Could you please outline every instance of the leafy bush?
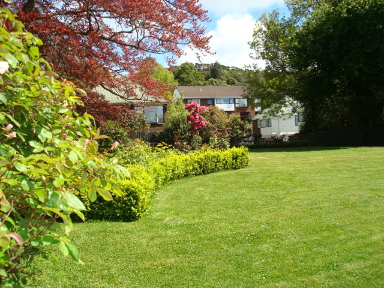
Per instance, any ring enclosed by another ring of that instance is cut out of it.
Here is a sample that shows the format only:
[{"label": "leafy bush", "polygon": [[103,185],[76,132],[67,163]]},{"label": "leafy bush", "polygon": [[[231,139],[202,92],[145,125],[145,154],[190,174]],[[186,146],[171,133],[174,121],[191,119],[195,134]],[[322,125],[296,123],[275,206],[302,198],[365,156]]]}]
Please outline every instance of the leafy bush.
[{"label": "leafy bush", "polygon": [[155,178],[156,187],[159,187],[169,182],[191,176],[206,174],[217,172],[222,170],[237,169],[243,168],[247,166],[249,162],[249,157],[248,148],[244,147],[235,147],[225,150],[213,149],[206,147],[203,149],[189,152],[184,154],[177,153],[169,153],[165,155],[160,159],[156,159],[149,164],[148,170]]},{"label": "leafy bush", "polygon": [[118,146],[117,149],[111,150],[109,152],[109,157],[113,156],[118,160],[119,164],[123,165],[140,164],[146,166],[148,163],[150,158],[154,156],[153,150],[148,144],[143,141],[139,139],[130,140],[123,144]]},{"label": "leafy bush", "polygon": [[[92,124],[93,118],[86,114],[81,117],[74,112],[75,105],[82,105],[74,91],[81,92],[69,81],[61,82],[55,79],[56,75],[45,60],[41,59],[37,45],[42,45],[41,40],[23,31],[23,26],[7,8],[1,8],[0,13],[0,34],[1,40],[0,55],[5,61],[0,61],[0,128],[0,212],[0,287],[21,287],[27,280],[23,272],[35,255],[44,253],[49,245],[58,245],[63,253],[80,262],[80,257],[76,248],[69,240],[67,236],[72,227],[70,215],[74,213],[84,220],[83,211],[85,207],[78,195],[94,200],[98,194],[109,200],[113,199],[110,191],[118,192],[118,186],[112,186],[104,177],[114,174],[116,178],[121,173],[128,175],[126,168],[114,165],[114,159],[107,159],[98,155],[96,140],[99,136]],[[52,229],[58,219],[64,223],[65,232]]]},{"label": "leafy bush", "polygon": [[120,121],[113,121],[109,120],[101,125],[101,134],[108,136],[108,137],[99,140],[100,148],[109,149],[114,142],[116,141],[122,144],[128,143],[131,141],[133,132],[144,128],[148,126],[145,122],[145,115],[142,113],[137,113],[133,111],[128,111],[119,117]]},{"label": "leafy bush", "polygon": [[[173,181],[187,177],[211,173],[223,170],[245,168],[249,162],[249,156],[248,149],[244,147],[234,148],[224,150],[212,149],[208,147],[201,150],[196,150],[184,153],[174,149],[170,149],[168,145],[156,148],[152,153],[144,152],[143,154],[147,155],[147,162],[133,165],[126,166],[131,173],[131,177],[122,181],[113,181],[113,185],[117,186],[123,191],[121,195],[114,198],[114,201],[108,202],[98,200],[94,202],[87,202],[87,206],[89,210],[86,214],[87,218],[91,219],[104,220],[129,221],[135,220],[142,216],[150,207],[150,199],[155,189]],[[127,163],[123,157],[119,156],[120,161]],[[129,155],[131,152],[122,152],[122,155]]]},{"label": "leafy bush", "polygon": [[164,125],[164,131],[162,131],[160,136],[161,140],[169,144],[173,144],[176,142],[182,143],[184,142],[188,143],[191,136],[190,133],[190,126],[187,122],[188,111],[184,109],[185,106],[180,99],[174,103],[169,105],[167,113],[168,115]]},{"label": "leafy bush", "polygon": [[241,120],[239,116],[237,115],[231,115],[229,119],[229,125],[230,129],[228,129],[229,136],[230,140],[230,144],[232,147],[235,146],[240,146],[240,143],[244,140],[242,139],[249,138],[252,134],[252,132],[251,123],[246,123],[245,121]]},{"label": "leafy bush", "polygon": [[112,185],[118,186],[122,192],[120,195],[114,197],[114,201],[105,201],[100,197],[94,202],[87,201],[87,205],[88,210],[84,215],[89,219],[121,221],[132,221],[141,217],[150,207],[150,200],[154,192],[155,186],[154,178],[147,172],[144,166],[140,165],[131,165],[127,166],[130,172],[130,177],[122,180],[115,179],[111,180]]}]

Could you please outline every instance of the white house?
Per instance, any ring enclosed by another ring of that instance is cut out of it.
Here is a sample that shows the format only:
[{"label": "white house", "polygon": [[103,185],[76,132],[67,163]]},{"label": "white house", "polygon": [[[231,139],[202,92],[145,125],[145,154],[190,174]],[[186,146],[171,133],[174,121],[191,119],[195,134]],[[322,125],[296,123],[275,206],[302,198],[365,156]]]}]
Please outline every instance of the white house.
[{"label": "white house", "polygon": [[[300,129],[300,127],[304,121],[304,114],[298,109],[292,106],[288,105],[281,108],[278,113],[271,112],[274,110],[272,109],[265,109],[260,113],[251,118],[252,120],[257,121],[257,125],[260,131],[262,138],[278,137],[285,136],[289,136],[298,133]],[[294,106],[298,106],[297,104]]]}]

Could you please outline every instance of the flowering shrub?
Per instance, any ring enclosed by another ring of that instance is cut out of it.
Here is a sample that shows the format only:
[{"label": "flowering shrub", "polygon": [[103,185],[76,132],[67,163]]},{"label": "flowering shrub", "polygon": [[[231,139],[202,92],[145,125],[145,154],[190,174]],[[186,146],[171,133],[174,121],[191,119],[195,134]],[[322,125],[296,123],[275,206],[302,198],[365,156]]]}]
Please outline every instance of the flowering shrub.
[{"label": "flowering shrub", "polygon": [[[76,248],[67,237],[72,227],[70,215],[74,212],[79,218],[84,219],[83,211],[85,207],[79,196],[95,201],[98,195],[107,200],[112,200],[112,193],[119,193],[119,189],[108,181],[111,177],[118,177],[122,174],[129,175],[125,167],[115,165],[115,159],[107,159],[98,155],[96,141],[100,136],[93,126],[93,118],[87,114],[80,116],[74,112],[76,105],[82,105],[76,93],[84,93],[69,81],[59,82],[48,63],[40,57],[38,46],[42,44],[40,40],[29,33],[23,32],[23,26],[8,9],[2,8],[0,12],[0,55],[3,60],[0,65],[0,146],[0,287],[19,287],[26,282],[26,277],[22,274],[23,270],[31,261],[35,255],[44,253],[49,245],[58,245],[64,255],[69,255],[75,260],[80,262],[80,256]],[[59,218],[64,224],[64,231],[52,229]]]},{"label": "flowering shrub", "polygon": [[207,121],[204,121],[204,117],[203,115],[206,111],[210,109],[210,108],[204,106],[200,106],[197,102],[193,102],[185,105],[185,109],[189,111],[191,114],[187,116],[187,122],[190,122],[191,128],[191,133],[194,134],[194,133],[199,134],[199,131],[207,127]]}]

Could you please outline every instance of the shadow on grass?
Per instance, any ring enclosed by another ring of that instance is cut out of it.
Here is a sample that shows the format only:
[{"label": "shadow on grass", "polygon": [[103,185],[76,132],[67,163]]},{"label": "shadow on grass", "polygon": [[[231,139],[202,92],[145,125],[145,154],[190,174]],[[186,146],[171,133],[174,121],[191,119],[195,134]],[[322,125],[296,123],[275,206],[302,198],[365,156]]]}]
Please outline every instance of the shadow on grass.
[{"label": "shadow on grass", "polygon": [[346,147],[330,146],[306,146],[304,147],[295,147],[275,148],[256,148],[250,149],[250,152],[301,152],[322,151],[326,151],[343,150],[353,148],[357,148],[355,147],[350,147],[344,146]]}]

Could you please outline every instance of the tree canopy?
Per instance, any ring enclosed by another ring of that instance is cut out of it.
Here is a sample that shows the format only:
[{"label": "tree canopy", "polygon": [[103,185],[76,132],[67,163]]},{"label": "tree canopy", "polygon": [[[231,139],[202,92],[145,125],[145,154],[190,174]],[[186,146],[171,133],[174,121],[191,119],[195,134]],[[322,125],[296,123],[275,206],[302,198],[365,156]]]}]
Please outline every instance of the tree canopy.
[{"label": "tree canopy", "polygon": [[259,71],[248,78],[248,94],[256,98],[261,98],[266,106],[284,100],[287,96],[299,101],[306,112],[305,130],[324,130],[349,126],[369,128],[382,127],[383,123],[384,93],[384,85],[382,81],[384,72],[383,42],[384,8],[384,1],[371,0],[317,1],[308,0],[304,1],[288,0],[287,4],[292,13],[290,18],[281,17],[277,12],[264,16],[260,19],[261,23],[254,31],[254,39],[250,44],[255,52],[255,57],[264,59],[267,64],[264,72]]},{"label": "tree canopy", "polygon": [[[0,1],[1,5],[6,5],[19,15],[19,19],[23,22],[27,30],[42,39],[44,44],[41,50],[42,56],[53,65],[56,71],[63,77],[74,82],[78,85],[89,90],[99,85],[124,92],[122,96],[128,99],[136,97],[131,86],[136,85],[160,98],[167,87],[151,76],[152,68],[157,64],[142,60],[153,54],[165,54],[180,57],[183,53],[184,45],[188,45],[199,52],[209,53],[209,37],[205,36],[205,29],[201,23],[209,20],[206,14],[197,0],[70,0],[66,1],[56,0],[16,0],[10,4],[5,1]],[[95,101],[96,96],[90,95],[89,99],[83,99],[90,104]],[[167,59],[172,62],[172,57]]]},{"label": "tree canopy", "polygon": [[175,72],[175,78],[181,86],[195,86],[204,85],[204,78],[202,74],[197,71],[196,67],[191,63],[187,62],[180,65]]},{"label": "tree canopy", "polygon": [[186,62],[177,67],[174,71],[175,79],[178,80],[179,84],[185,86],[240,86],[244,85],[246,70],[236,67],[231,67],[223,65],[216,61],[217,62],[209,64],[205,63],[195,63],[195,64]]}]

